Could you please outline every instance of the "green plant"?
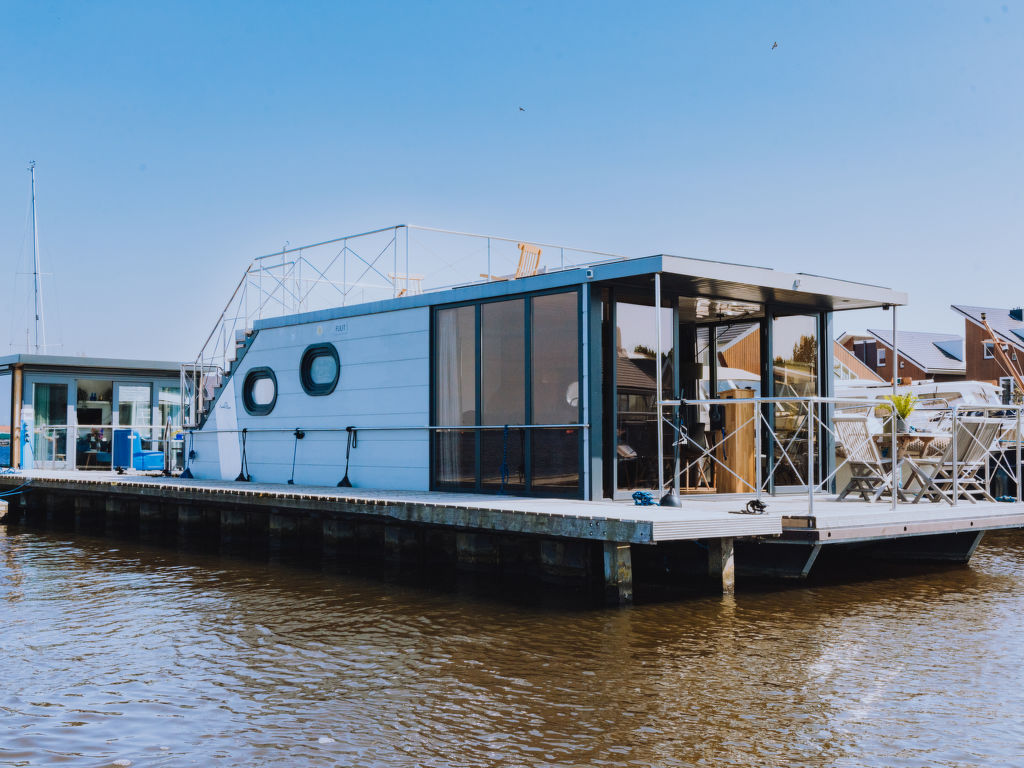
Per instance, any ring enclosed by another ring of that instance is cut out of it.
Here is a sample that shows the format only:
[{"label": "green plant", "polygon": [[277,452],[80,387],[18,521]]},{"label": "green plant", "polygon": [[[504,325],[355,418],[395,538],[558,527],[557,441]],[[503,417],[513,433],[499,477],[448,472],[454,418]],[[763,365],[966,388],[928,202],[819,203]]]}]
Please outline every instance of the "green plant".
[{"label": "green plant", "polygon": [[919,398],[913,393],[888,395],[884,398],[893,404],[890,406],[882,406],[888,409],[894,410],[899,418],[905,419],[912,413],[916,406]]}]

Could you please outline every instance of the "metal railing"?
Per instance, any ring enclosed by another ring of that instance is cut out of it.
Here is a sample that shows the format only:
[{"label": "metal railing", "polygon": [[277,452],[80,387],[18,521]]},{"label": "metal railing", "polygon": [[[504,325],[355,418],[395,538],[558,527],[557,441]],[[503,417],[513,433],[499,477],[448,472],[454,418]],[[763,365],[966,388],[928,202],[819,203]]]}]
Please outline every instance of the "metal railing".
[{"label": "metal railing", "polygon": [[[446,289],[454,286],[514,279],[521,255],[519,240],[405,224],[372,230],[298,247],[289,247],[251,260],[220,313],[194,361],[182,367],[182,408],[186,426],[197,426],[216,389],[224,379],[259,320]],[[542,249],[538,272],[553,272],[625,258],[620,255],[528,240],[528,244]],[[186,378],[196,383],[187,386]]]},{"label": "metal railing", "polygon": [[[30,427],[28,431],[32,448],[33,465],[45,464],[52,466],[36,468],[101,468],[132,467],[135,452],[139,450],[154,450],[164,453],[163,469],[173,471],[182,469],[184,459],[183,446],[184,435],[181,425],[163,424],[107,425],[50,425]],[[115,432],[129,432],[128,463],[115,464],[113,442]],[[89,446],[89,450],[79,451],[79,443],[83,441]],[[91,457],[85,463],[79,460],[84,456]],[[19,434],[18,438],[24,443],[26,437]]]},{"label": "metal railing", "polygon": [[[1024,442],[1021,427],[1023,406],[965,405],[932,404],[915,410],[929,414],[928,423],[949,424],[949,431],[901,430],[888,401],[856,398],[798,397],[752,397],[748,398],[663,400],[660,405],[669,413],[678,408],[677,417],[663,416],[664,427],[673,435],[676,451],[663,491],[683,492],[681,479],[697,471],[702,475],[728,476],[739,489],[760,499],[764,494],[777,495],[783,487],[806,491],[809,510],[813,512],[816,495],[837,492],[836,484],[845,471],[862,471],[873,461],[864,458],[866,443],[872,441],[879,451],[873,486],[878,498],[887,494],[892,507],[901,501],[942,500],[955,506],[962,498],[973,499],[960,484],[968,483],[989,493],[994,474],[1000,472],[1015,485],[1015,501],[1022,501]],[[999,416],[998,437],[970,452],[957,442],[965,437],[978,444],[977,434],[963,429],[964,419],[986,414]],[[859,441],[848,445],[850,434],[840,434],[835,416],[860,412],[882,430],[867,430]],[[907,446],[916,443],[949,441],[948,448],[929,457],[913,455]],[[728,451],[744,444],[753,443],[752,467],[742,456],[729,458]],[[681,415],[689,405],[703,412],[698,424],[686,424]],[[725,429],[726,409],[743,409],[733,412],[732,429]],[[687,446],[687,457],[683,460],[679,446]],[[971,454],[969,467],[965,454]]]}]

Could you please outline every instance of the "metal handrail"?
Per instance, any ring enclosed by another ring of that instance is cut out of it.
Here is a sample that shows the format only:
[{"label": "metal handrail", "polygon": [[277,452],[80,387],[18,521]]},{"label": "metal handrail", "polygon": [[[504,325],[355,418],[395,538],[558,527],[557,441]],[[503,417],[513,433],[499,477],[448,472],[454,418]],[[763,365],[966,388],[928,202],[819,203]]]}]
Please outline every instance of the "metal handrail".
[{"label": "metal handrail", "polygon": [[[700,455],[685,465],[686,472],[698,461],[707,458],[749,487],[751,483],[740,476],[716,457],[713,452],[730,437],[756,420],[758,426],[755,430],[755,482],[752,488],[759,497],[780,467],[787,464],[798,477],[802,476],[789,454],[794,441],[803,434],[807,441],[807,481],[809,510],[813,511],[815,492],[835,478],[841,468],[849,462],[848,456],[825,476],[817,479],[816,452],[817,429],[822,429],[833,437],[837,436],[821,409],[829,405],[839,410],[884,407],[888,403],[883,399],[813,396],[802,397],[786,396],[756,396],[742,399],[725,398],[663,399],[657,404],[664,408],[682,407],[691,405],[710,406],[753,407],[755,415],[747,419],[732,432],[706,448],[700,447]],[[996,456],[997,468],[1003,468],[1016,483],[1018,503],[1024,494],[1024,435],[1021,428],[1024,417],[1024,405],[963,404],[951,405],[943,398],[933,398],[933,402],[947,402],[947,407],[922,407],[914,410],[949,412],[952,417],[953,497],[949,502],[955,505],[959,498],[959,452],[956,445],[958,427],[962,413],[997,412],[1016,414],[1016,469],[1008,468],[1004,457]],[[772,428],[763,405],[798,404],[804,412],[789,441],[784,444]],[[905,459],[901,460],[895,419],[891,419],[891,444],[892,480],[891,496],[894,507],[900,497],[900,470]],[[762,460],[766,458],[763,451],[762,428],[781,451],[782,457],[769,468],[768,477],[763,477]],[[990,461],[985,461],[985,486],[987,491],[991,482]],[[679,432],[681,439],[687,433],[666,416],[663,421]],[[673,480],[677,490],[679,486],[679,467]],[[992,446],[986,446],[987,455],[992,456]]]},{"label": "metal handrail", "polygon": [[357,431],[408,431],[417,430],[440,431],[498,430],[549,429],[589,429],[591,425],[579,423],[566,423],[564,424],[520,424],[498,425],[397,425],[326,427],[264,427],[225,429],[205,429],[185,428],[185,432],[207,434],[239,434],[244,431],[248,433],[293,433],[297,430],[307,433],[323,433]]}]

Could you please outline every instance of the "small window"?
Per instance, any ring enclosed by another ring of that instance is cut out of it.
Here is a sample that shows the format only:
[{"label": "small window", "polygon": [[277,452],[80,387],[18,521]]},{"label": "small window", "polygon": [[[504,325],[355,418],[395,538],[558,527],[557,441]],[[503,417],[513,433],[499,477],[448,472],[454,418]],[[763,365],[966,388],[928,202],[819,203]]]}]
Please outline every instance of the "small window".
[{"label": "small window", "polygon": [[244,380],[242,396],[243,406],[248,414],[257,416],[270,414],[276,404],[277,392],[277,381],[274,373],[269,367],[258,367],[250,370]]},{"label": "small window", "polygon": [[877,366],[880,367],[884,366],[886,363],[886,349],[882,348],[878,348],[877,353]]},{"label": "small window", "polygon": [[335,346],[329,343],[310,345],[303,353],[300,368],[300,379],[303,390],[308,394],[314,396],[330,395],[335,389],[340,378],[340,360]]},{"label": "small window", "polygon": [[985,342],[984,345],[984,359],[992,359],[994,356],[994,343]]}]

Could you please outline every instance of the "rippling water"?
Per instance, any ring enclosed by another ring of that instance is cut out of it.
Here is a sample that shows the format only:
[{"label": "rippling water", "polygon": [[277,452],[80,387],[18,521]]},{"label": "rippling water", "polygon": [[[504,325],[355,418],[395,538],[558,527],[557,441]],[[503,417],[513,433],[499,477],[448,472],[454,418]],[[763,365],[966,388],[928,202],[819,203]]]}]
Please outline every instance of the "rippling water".
[{"label": "rippling water", "polygon": [[882,578],[878,580],[638,606],[625,610],[542,609],[276,565],[0,526],[0,765],[248,765],[467,766],[522,765],[674,766],[987,766],[1024,764],[1024,689],[1020,667],[1024,614],[1024,533],[993,536],[979,549],[971,567]]}]

